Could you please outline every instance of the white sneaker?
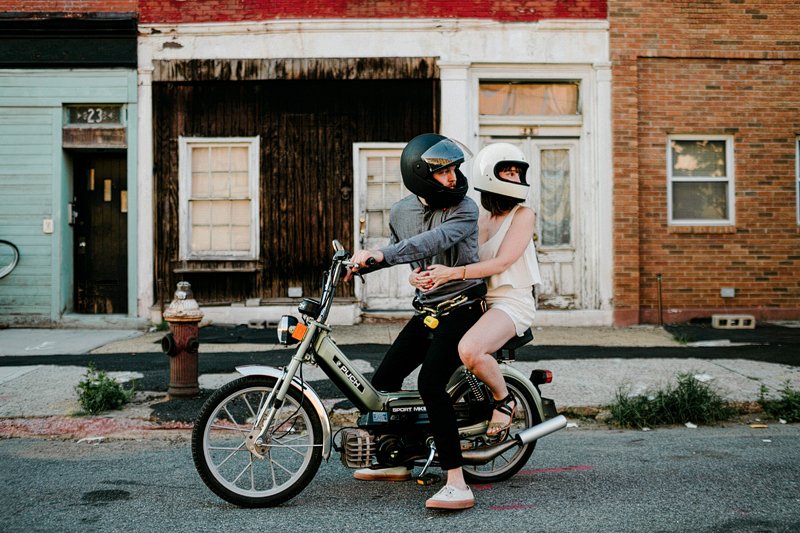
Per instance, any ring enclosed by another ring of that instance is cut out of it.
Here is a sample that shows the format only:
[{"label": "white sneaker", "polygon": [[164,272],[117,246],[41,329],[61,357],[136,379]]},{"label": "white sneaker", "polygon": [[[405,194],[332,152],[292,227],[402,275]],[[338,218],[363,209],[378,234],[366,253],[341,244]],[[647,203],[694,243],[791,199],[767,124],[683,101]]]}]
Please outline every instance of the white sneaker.
[{"label": "white sneaker", "polygon": [[426,501],[426,508],[455,510],[460,509],[467,509],[473,507],[475,504],[473,493],[469,487],[463,490],[454,487],[446,484],[443,488],[432,497]]},{"label": "white sneaker", "polygon": [[372,467],[364,468],[354,471],[354,479],[369,481],[406,481],[411,479],[411,470],[404,466],[392,467],[381,467],[376,465]]}]

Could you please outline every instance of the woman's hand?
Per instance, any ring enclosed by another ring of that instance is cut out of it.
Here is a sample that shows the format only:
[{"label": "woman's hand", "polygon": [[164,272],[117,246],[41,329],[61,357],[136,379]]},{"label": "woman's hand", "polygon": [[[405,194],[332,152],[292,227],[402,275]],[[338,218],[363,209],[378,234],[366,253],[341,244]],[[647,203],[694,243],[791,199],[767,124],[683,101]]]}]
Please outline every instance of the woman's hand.
[{"label": "woman's hand", "polygon": [[460,279],[461,274],[460,273],[463,267],[449,267],[439,264],[435,264],[428,267],[428,270],[423,273],[427,275],[431,282],[428,288],[431,289],[438,287],[449,281],[456,279]]},{"label": "woman's hand", "polygon": [[432,282],[429,275],[427,271],[421,271],[420,267],[415,268],[409,276],[409,283],[414,287],[425,292],[431,288]]}]

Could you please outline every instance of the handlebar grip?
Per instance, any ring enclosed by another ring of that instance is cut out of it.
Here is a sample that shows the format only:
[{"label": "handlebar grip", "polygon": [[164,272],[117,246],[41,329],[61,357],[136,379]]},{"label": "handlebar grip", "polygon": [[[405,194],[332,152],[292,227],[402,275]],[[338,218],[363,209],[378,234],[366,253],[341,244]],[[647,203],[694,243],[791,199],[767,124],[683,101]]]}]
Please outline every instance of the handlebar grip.
[{"label": "handlebar grip", "polygon": [[365,263],[367,267],[371,267],[377,264],[377,260],[373,257],[369,257],[366,261]]}]

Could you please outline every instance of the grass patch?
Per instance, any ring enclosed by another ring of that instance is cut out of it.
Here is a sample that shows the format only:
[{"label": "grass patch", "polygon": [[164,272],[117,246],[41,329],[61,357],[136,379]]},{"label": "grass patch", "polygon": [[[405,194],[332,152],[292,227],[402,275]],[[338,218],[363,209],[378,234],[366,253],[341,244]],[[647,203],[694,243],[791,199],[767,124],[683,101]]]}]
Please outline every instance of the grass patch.
[{"label": "grass patch", "polygon": [[95,415],[106,411],[119,409],[131,400],[135,391],[135,384],[132,383],[130,388],[126,389],[118,382],[109,376],[103,371],[98,371],[90,364],[85,378],[77,384],[75,388],[78,395],[78,400],[85,413]]},{"label": "grass patch", "polygon": [[788,422],[796,422],[800,421],[800,391],[794,389],[787,379],[783,388],[779,390],[779,398],[768,397],[769,392],[769,388],[762,384],[760,390],[760,396],[758,402],[762,407],[767,415],[776,419],[782,419]]},{"label": "grass patch", "polygon": [[665,425],[683,424],[687,422],[708,424],[730,419],[736,414],[736,410],[721,398],[719,394],[708,385],[698,380],[690,374],[682,373],[677,376],[677,385],[639,395],[630,395],[628,389],[622,388],[618,389],[614,401],[609,407],[611,415],[609,422],[620,427],[633,428],[641,428]]}]

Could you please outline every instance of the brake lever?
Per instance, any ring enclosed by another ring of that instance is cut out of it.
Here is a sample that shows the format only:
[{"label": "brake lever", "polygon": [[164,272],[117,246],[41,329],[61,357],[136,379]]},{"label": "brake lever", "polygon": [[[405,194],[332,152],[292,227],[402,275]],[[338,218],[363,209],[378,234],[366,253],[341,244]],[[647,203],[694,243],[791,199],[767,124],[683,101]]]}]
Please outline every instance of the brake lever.
[{"label": "brake lever", "polygon": [[363,276],[359,271],[358,268],[352,268],[355,267],[359,267],[358,263],[350,261],[344,260],[340,263],[349,269],[353,276],[357,276],[361,281],[364,285],[366,282]]}]

